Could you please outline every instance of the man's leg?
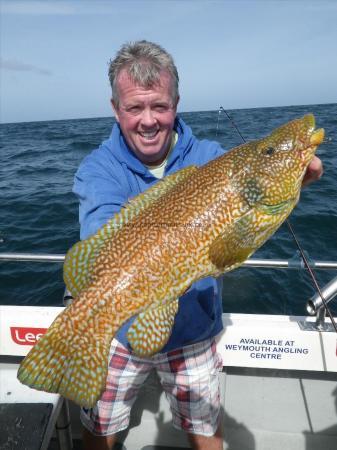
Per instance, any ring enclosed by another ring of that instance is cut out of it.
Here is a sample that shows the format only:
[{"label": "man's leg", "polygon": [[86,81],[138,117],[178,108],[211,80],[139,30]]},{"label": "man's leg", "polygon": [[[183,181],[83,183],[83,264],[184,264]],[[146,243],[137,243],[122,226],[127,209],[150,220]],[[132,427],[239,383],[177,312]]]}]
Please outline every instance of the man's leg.
[{"label": "man's leg", "polygon": [[220,415],[220,397],[219,372],[222,367],[221,357],[217,354],[215,341],[209,340],[153,357],[159,377],[169,400],[173,418],[173,425],[177,428],[184,430],[187,434],[193,449],[198,450],[221,450],[223,446]]},{"label": "man's leg", "polygon": [[133,355],[123,346],[117,341],[113,339],[110,351],[110,359],[106,384],[106,389],[99,400],[93,408],[89,409],[82,408],[80,418],[84,427],[83,440],[85,450],[111,450],[116,442],[116,434],[128,427],[129,423],[131,407],[136,399],[139,389],[146,379],[152,369],[153,365],[151,360],[144,358],[139,358]]},{"label": "man's leg", "polygon": [[83,428],[83,432],[82,436],[83,442],[83,449],[86,450],[112,450],[116,442],[116,434],[105,436],[96,436],[89,432],[87,429]]},{"label": "man's leg", "polygon": [[197,450],[223,450],[223,438],[222,434],[221,425],[219,425],[215,435],[211,436],[207,436],[199,435],[188,433],[188,438],[191,445],[192,449]]}]

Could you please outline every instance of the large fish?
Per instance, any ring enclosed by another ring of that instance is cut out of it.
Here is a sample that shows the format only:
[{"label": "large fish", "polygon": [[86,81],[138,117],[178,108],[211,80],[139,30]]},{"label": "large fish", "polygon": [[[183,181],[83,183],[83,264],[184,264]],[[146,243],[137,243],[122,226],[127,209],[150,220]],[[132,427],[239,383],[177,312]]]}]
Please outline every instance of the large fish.
[{"label": "large fish", "polygon": [[92,407],[105,389],[110,343],[117,330],[131,316],[138,316],[128,332],[128,339],[136,355],[147,356],[158,352],[168,340],[178,306],[178,299],[195,281],[208,276],[218,276],[237,267],[268,239],[288,216],[298,201],[303,175],[324,135],[324,129],[315,130],[314,116],[309,114],[277,129],[265,138],[242,145],[199,168],[191,166],[167,177],[134,199],[92,237],[76,244],[67,254],[64,266],[64,280],[76,300],[60,314],[22,362],[17,375],[21,382],[36,389],[59,393],[85,407]]}]

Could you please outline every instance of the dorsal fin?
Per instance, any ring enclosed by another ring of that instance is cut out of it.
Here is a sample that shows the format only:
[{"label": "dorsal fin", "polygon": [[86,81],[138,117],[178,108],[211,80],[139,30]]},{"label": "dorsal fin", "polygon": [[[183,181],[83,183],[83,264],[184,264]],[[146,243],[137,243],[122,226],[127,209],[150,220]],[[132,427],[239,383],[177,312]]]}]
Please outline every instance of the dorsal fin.
[{"label": "dorsal fin", "polygon": [[197,170],[197,166],[190,166],[179,171],[164,178],[144,192],[132,199],[102,227],[98,230],[96,234],[85,240],[76,243],[68,252],[65,259],[63,271],[64,281],[68,290],[70,291],[73,297],[77,297],[81,291],[89,285],[91,281],[91,269],[96,258],[106,241],[114,237],[118,230],[137,216],[154,202],[192,174]]}]

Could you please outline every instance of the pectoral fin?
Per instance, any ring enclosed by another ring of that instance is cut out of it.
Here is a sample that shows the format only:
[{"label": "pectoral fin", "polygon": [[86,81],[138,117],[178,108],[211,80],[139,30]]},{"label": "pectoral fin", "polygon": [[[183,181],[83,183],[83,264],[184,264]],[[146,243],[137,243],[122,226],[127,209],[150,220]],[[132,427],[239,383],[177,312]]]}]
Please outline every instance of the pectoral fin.
[{"label": "pectoral fin", "polygon": [[175,316],[178,310],[179,303],[177,298],[175,300],[155,308],[149,309],[143,313],[139,314],[137,318],[128,331],[127,338],[134,352],[138,355],[143,357],[150,356],[160,351],[167,342],[171,334]]},{"label": "pectoral fin", "polygon": [[232,224],[228,226],[226,230],[215,239],[211,245],[209,251],[209,256],[211,261],[220,271],[224,272],[230,270],[238,266],[248,258],[255,250],[254,243],[255,233],[251,226],[251,221],[250,214],[247,214]]},{"label": "pectoral fin", "polygon": [[[239,266],[255,252],[276,230],[280,226],[280,221],[277,214],[284,208],[286,208],[286,201],[284,204],[270,208],[254,208],[228,226],[214,241],[211,245],[209,251],[209,256],[211,261],[220,271],[225,272],[233,269]],[[287,209],[285,209],[285,214],[284,218],[286,217]]]}]

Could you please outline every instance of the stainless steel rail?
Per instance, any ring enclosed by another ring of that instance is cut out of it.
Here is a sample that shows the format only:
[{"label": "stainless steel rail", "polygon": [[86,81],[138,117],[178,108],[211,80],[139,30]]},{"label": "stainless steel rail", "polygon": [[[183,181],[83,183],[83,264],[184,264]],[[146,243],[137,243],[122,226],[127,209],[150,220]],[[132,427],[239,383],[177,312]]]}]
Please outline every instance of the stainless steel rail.
[{"label": "stainless steel rail", "polygon": [[[265,268],[294,269],[300,269],[305,267],[300,257],[297,259],[286,260],[268,259],[263,259],[253,258],[245,261],[242,266],[245,267]],[[0,261],[17,261],[38,262],[42,262],[55,263],[53,262],[63,263],[65,255],[61,254],[46,254],[24,253],[0,253]],[[316,261],[310,260],[309,263],[310,267],[317,269],[333,270],[337,269],[337,262],[331,261]]]},{"label": "stainless steel rail", "polygon": [[16,253],[0,253],[0,261],[19,261],[42,262],[51,262],[49,263],[59,262],[63,263],[66,255],[60,254],[50,254]]},{"label": "stainless steel rail", "polygon": [[[297,259],[286,260],[268,259],[264,259],[252,258],[245,261],[242,266],[245,267],[251,267],[287,269],[305,269],[305,265],[300,257]],[[317,261],[309,260],[309,266],[316,269],[337,270],[337,262],[331,261]]]}]

